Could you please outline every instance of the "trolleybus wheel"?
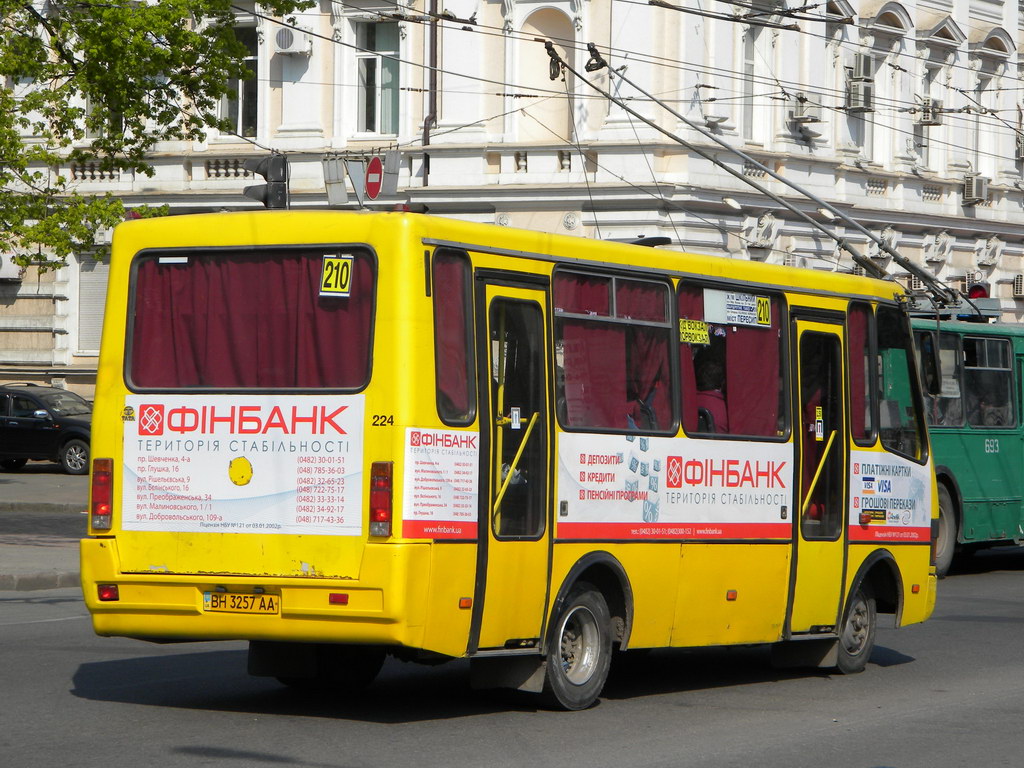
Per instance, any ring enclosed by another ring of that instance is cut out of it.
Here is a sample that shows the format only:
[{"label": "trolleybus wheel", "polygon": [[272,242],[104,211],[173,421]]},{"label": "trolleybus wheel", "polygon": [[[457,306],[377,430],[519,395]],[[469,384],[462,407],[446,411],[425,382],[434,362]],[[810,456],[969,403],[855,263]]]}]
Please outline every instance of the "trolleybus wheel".
[{"label": "trolleybus wheel", "polygon": [[876,622],[876,605],[873,591],[869,583],[863,580],[851,598],[845,614],[840,633],[836,666],[841,673],[848,674],[858,673],[864,670],[871,654],[875,642]]},{"label": "trolleybus wheel", "polygon": [[570,593],[556,619],[546,658],[546,675],[543,696],[547,704],[570,710],[579,710],[591,706],[601,693],[608,676],[612,651],[610,614],[605,599],[592,585],[580,582]]},{"label": "trolleybus wheel", "polygon": [[938,487],[939,515],[938,531],[936,545],[936,572],[939,579],[946,576],[951,566],[956,548],[957,536],[957,522],[955,510],[952,498],[947,487],[940,483]]}]

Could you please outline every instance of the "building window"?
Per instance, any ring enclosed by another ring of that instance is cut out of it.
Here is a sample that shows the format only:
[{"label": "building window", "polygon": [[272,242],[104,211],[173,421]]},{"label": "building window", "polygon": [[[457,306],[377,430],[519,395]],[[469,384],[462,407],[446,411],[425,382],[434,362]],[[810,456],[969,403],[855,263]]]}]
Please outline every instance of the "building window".
[{"label": "building window", "polygon": [[356,57],[358,80],[358,131],[367,133],[398,134],[399,59],[399,31],[397,23],[356,22],[355,27],[357,52]]},{"label": "building window", "polygon": [[234,79],[230,84],[231,89],[235,94],[233,98],[229,95],[223,97],[221,105],[221,117],[230,124],[228,132],[241,137],[254,138],[257,134],[258,106],[258,40],[255,26],[239,26],[234,28],[237,38],[248,49],[244,62],[251,73],[251,77]]}]

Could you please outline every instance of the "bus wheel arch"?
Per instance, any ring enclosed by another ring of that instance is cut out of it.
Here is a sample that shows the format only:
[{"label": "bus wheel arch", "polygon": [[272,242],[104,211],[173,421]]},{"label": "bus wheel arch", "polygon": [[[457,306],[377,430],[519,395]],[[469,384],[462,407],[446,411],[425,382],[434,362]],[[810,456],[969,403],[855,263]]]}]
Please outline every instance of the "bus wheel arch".
[{"label": "bus wheel arch", "polygon": [[[629,580],[621,563],[609,553],[600,551],[590,553],[578,561],[567,574],[552,605],[550,616],[552,621],[561,612],[566,600],[576,584],[582,581],[591,585],[601,593],[607,605],[612,624],[612,645],[620,650],[626,650],[632,626],[633,608],[633,596]],[[545,634],[545,653],[551,640],[550,623]]]},{"label": "bus wheel arch", "polygon": [[838,631],[839,637],[836,649],[836,668],[845,675],[864,671],[874,647],[877,630],[877,613],[893,613],[896,626],[899,626],[903,602],[902,583],[896,561],[888,551],[880,550],[871,554],[861,566],[852,582]]}]

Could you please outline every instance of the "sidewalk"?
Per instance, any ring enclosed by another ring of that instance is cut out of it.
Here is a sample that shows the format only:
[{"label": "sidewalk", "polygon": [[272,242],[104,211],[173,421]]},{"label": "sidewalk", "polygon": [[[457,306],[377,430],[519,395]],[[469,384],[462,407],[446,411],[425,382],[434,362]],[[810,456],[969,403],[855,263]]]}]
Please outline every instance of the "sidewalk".
[{"label": "sidewalk", "polygon": [[0,591],[31,590],[78,586],[79,578],[78,540],[85,535],[89,477],[65,475],[58,465],[46,462],[31,462],[16,473],[0,470]]}]

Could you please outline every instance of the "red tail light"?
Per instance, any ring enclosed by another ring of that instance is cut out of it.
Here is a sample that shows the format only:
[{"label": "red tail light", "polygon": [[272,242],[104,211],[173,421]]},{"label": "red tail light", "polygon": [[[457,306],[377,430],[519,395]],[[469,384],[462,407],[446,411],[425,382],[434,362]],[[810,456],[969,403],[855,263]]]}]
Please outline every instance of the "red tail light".
[{"label": "red tail light", "polygon": [[370,488],[370,536],[390,537],[392,531],[393,462],[373,462],[371,467]]},{"label": "red tail light", "polygon": [[113,481],[112,474],[113,460],[108,458],[98,458],[93,461],[91,485],[90,527],[94,530],[109,530],[112,525],[112,487]]}]

